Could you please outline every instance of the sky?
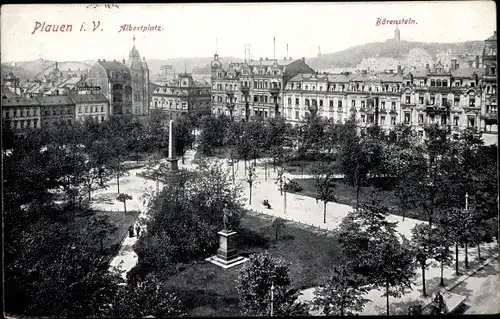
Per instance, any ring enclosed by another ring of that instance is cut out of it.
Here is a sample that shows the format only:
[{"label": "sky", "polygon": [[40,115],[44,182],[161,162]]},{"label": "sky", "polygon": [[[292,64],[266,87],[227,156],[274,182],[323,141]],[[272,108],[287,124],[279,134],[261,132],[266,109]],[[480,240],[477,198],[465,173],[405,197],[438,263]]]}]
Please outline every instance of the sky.
[{"label": "sky", "polygon": [[[377,19],[399,20],[412,19],[417,23],[399,25],[402,40],[426,42],[458,42],[472,40],[483,40],[491,36],[496,29],[496,4],[492,1],[468,1],[420,2],[403,1],[399,2],[297,3],[260,3],[117,4],[119,8],[107,8],[102,4],[90,7],[84,4],[2,5],[1,10],[1,62],[27,61],[39,58],[62,61],[127,58],[136,36],[135,44],[141,55],[149,59],[163,59],[185,57],[210,57],[217,51],[220,56],[234,56],[245,58],[245,44],[251,44],[251,56],[255,59],[262,57],[273,58],[273,37],[275,41],[276,59],[287,55],[294,58],[317,56],[320,47],[321,53],[332,53],[357,45],[373,42],[381,42],[393,37],[395,25],[376,25]],[[134,26],[148,25],[161,27],[161,31],[120,31],[123,24]],[[70,32],[40,31],[49,25],[73,25]],[[98,27],[92,32],[93,20]]]}]

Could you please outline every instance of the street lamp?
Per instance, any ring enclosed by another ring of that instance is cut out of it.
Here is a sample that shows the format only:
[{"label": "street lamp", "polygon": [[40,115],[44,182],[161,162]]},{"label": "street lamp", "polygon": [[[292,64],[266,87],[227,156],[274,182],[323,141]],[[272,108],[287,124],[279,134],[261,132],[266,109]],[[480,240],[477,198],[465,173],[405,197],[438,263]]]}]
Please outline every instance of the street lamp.
[{"label": "street lamp", "polygon": [[274,292],[275,286],[274,288],[274,283],[272,283],[270,290],[271,301],[270,314],[271,318],[273,316],[274,308]]}]

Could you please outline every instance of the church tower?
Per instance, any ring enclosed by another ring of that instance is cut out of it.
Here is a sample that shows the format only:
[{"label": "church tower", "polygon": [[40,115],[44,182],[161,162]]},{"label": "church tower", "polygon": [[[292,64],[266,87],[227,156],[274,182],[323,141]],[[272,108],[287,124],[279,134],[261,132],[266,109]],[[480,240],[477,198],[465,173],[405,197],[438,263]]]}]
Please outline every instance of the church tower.
[{"label": "church tower", "polygon": [[149,105],[149,70],[144,57],[141,62],[141,57],[139,52],[136,48],[135,43],[135,36],[133,36],[133,47],[129,54],[129,58],[127,62],[127,66],[130,71],[132,79],[132,113],[135,115],[148,115]]},{"label": "church tower", "polygon": [[396,25],[396,28],[394,32],[394,40],[398,42],[400,41],[400,31],[398,27],[398,25]]}]

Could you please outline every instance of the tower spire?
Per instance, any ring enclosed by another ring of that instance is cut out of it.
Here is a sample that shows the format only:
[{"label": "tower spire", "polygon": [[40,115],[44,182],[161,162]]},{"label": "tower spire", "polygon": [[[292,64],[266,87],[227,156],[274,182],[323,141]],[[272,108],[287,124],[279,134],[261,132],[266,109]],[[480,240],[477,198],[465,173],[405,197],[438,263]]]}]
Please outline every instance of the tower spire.
[{"label": "tower spire", "polygon": [[136,39],[134,34],[133,37],[133,46],[135,49],[135,39]]}]

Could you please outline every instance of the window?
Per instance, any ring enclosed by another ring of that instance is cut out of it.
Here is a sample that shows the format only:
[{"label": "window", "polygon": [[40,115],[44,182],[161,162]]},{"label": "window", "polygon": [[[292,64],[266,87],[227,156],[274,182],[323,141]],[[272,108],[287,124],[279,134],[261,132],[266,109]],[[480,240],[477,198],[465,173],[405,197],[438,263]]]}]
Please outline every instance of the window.
[{"label": "window", "polygon": [[333,108],[334,105],[334,101],[332,100],[330,100],[329,104],[330,108]]},{"label": "window", "polygon": [[38,119],[34,119],[33,126],[33,127],[37,128],[38,126]]},{"label": "window", "polygon": [[453,119],[453,124],[454,126],[458,126],[459,124],[459,116],[454,116]]},{"label": "window", "polygon": [[104,112],[104,106],[101,106],[101,112]]},{"label": "window", "polygon": [[408,124],[409,122],[410,124],[411,118],[411,113],[409,112],[405,112],[404,115],[404,123]]},{"label": "window", "polygon": [[295,119],[299,119],[299,112],[297,109],[295,112]]},{"label": "window", "polygon": [[431,82],[430,86],[436,86],[436,83],[434,79],[431,79],[430,84]]},{"label": "window", "polygon": [[30,109],[26,110],[26,116],[29,117],[30,115],[30,110],[28,110]]},{"label": "window", "polygon": [[365,108],[365,101],[361,101],[361,108]]},{"label": "window", "polygon": [[418,114],[418,123],[421,124],[424,122],[424,115],[422,114]]},{"label": "window", "polygon": [[288,105],[291,105],[292,103],[292,99],[290,98],[288,98]]},{"label": "window", "polygon": [[447,80],[443,80],[442,85],[444,87],[448,87],[448,83]]},{"label": "window", "polygon": [[295,100],[295,104],[298,105],[299,105],[299,98],[296,98]]},{"label": "window", "polygon": [[[80,106],[79,109],[79,113],[83,113],[83,107]],[[155,105],[156,107],[156,103],[155,101]]]},{"label": "window", "polygon": [[391,109],[395,111],[396,109],[396,102],[391,102]]},{"label": "window", "polygon": [[323,107],[323,101],[321,98],[319,101],[319,106],[322,107]]},{"label": "window", "polygon": [[305,99],[305,104],[306,106],[310,106],[310,104],[309,99]]},{"label": "window", "polygon": [[87,107],[85,107],[85,113],[89,113],[89,108]]},{"label": "window", "polygon": [[468,127],[475,127],[475,116],[473,115],[469,115],[468,118]]},{"label": "window", "polygon": [[323,89],[323,87],[321,85],[319,88],[319,91],[322,91]]},{"label": "window", "polygon": [[306,86],[305,84],[305,90],[308,90],[309,89],[307,84]]},{"label": "window", "polygon": [[396,117],[391,117],[391,125],[396,125]]},{"label": "window", "polygon": [[14,110],[13,113],[13,117],[17,117],[17,110]]},{"label": "window", "polygon": [[[268,97],[266,94],[264,97],[264,102],[267,103],[268,101]],[[266,81],[266,83],[267,83],[267,82]]]},{"label": "window", "polygon": [[256,95],[254,95],[254,102],[258,102],[258,96]]},{"label": "window", "polygon": [[419,104],[424,104],[424,100],[423,96],[419,96]]},{"label": "window", "polygon": [[475,96],[469,96],[469,107],[475,107]]},{"label": "window", "polygon": [[435,97],[431,97],[430,102],[431,105],[435,105]]},{"label": "window", "polygon": [[71,109],[68,108],[67,110],[67,114],[71,114]]},{"label": "window", "polygon": [[355,107],[356,102],[355,104],[355,102],[357,101],[353,100],[351,101],[352,107]]},{"label": "window", "polygon": [[374,115],[368,115],[368,123],[374,123]]},{"label": "window", "polygon": [[313,85],[312,88],[313,92],[314,91],[316,90],[316,86]]},{"label": "window", "polygon": [[67,121],[68,125],[71,125],[72,123],[71,119],[68,119]]},{"label": "window", "polygon": [[105,117],[103,116],[101,116],[101,122],[104,122],[105,121]]},{"label": "window", "polygon": [[380,119],[381,124],[385,124],[385,116],[381,116]]},{"label": "window", "polygon": [[442,102],[441,100],[442,106],[447,106],[447,98],[442,98]]},{"label": "window", "polygon": [[406,104],[410,104],[410,98],[412,97],[408,96],[405,96],[406,102]]},{"label": "window", "polygon": [[381,104],[381,109],[384,110],[385,110],[385,101],[382,101]]},{"label": "window", "polygon": [[31,127],[31,120],[27,120],[27,121],[26,125],[27,123],[26,127],[29,128]]},{"label": "window", "polygon": [[6,111],[5,116],[7,118],[11,117],[10,116],[10,111]]},{"label": "window", "polygon": [[338,102],[338,108],[341,108],[342,106],[342,102],[340,99]]},{"label": "window", "polygon": [[361,115],[361,122],[365,123],[366,119],[365,120],[365,115],[363,115],[365,114]]}]

